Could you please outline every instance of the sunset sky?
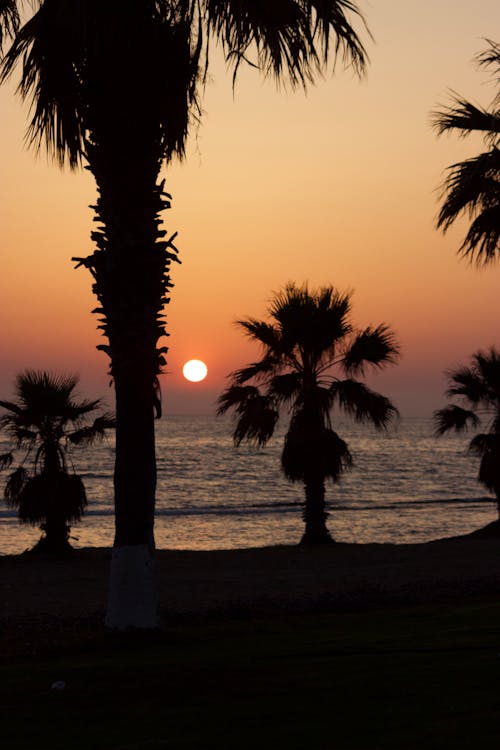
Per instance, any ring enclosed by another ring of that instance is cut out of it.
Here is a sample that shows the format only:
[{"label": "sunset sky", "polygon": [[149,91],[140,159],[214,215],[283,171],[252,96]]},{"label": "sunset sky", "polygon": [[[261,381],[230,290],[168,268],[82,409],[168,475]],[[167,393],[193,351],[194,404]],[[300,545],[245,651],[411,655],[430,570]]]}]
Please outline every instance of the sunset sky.
[{"label": "sunset sky", "polygon": [[[360,326],[385,321],[396,330],[403,354],[400,365],[370,380],[371,385],[392,398],[405,415],[427,415],[443,403],[444,370],[465,360],[475,349],[500,344],[500,266],[477,270],[455,255],[466,227],[464,222],[444,237],[435,230],[439,187],[446,166],[476,153],[483,147],[480,138],[437,137],[430,125],[430,111],[447,102],[449,89],[487,107],[495,90],[487,72],[476,69],[472,58],[485,47],[484,37],[500,41],[500,6],[497,0],[365,0],[361,4],[375,41],[364,35],[371,61],[366,78],[359,83],[352,72],[338,69],[307,92],[281,92],[251,69],[242,70],[234,93],[222,56],[215,51],[200,129],[192,133],[186,160],[167,169],[167,189],[173,194],[173,207],[165,216],[166,229],[177,232],[183,265],[172,268],[175,287],[168,313],[169,343],[168,372],[162,379],[167,413],[209,413],[228,373],[259,355],[234,326],[235,318],[263,315],[271,295],[288,281],[353,289],[353,320]],[[0,284],[0,396],[9,397],[14,374],[27,367],[79,372],[82,393],[109,397],[106,356],[95,349],[100,340],[91,311],[96,305],[88,272],[74,270],[70,257],[89,254],[94,186],[90,174],[65,172],[25,149],[23,141],[27,109],[14,94],[14,82],[0,91],[0,214],[2,245]],[[201,383],[187,383],[180,373],[185,360],[199,358],[208,364],[208,378]]]}]

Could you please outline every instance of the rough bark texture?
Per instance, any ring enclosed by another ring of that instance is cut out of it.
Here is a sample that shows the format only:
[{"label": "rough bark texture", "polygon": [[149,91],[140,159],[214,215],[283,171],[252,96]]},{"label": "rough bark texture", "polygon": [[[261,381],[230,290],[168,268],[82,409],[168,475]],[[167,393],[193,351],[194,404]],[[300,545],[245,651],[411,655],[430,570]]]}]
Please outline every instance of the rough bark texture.
[{"label": "rough bark texture", "polygon": [[[157,180],[161,162],[161,139],[150,122],[120,123],[121,129],[110,127],[110,113],[103,107],[104,117],[94,122],[93,134],[87,145],[87,159],[98,188],[98,200],[94,208],[99,226],[91,235],[98,248],[91,256],[78,261],[90,270],[95,280],[93,289],[101,305],[94,312],[101,316],[101,328],[109,343],[100,346],[109,356],[116,397],[115,548],[126,552],[112,557],[111,585],[119,588],[110,594],[110,607],[120,617],[109,614],[106,621],[114,627],[156,627],[154,577],[151,573],[154,562],[154,520],[156,477],[154,417],[161,413],[157,377],[164,363],[163,354],[166,348],[158,348],[158,339],[165,334],[162,311],[171,286],[168,273],[171,260],[177,260],[175,248],[160,228],[160,213],[170,205],[169,198]],[[137,601],[141,611],[150,613],[148,617],[133,612],[132,601]],[[141,584],[150,601],[147,605],[139,595]],[[140,562],[146,554],[147,565]]]}]

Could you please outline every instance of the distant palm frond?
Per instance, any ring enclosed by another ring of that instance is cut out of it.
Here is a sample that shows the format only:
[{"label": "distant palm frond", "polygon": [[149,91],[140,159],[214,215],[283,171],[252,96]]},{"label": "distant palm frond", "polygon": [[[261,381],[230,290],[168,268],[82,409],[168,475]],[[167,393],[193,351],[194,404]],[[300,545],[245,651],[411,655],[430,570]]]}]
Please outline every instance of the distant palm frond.
[{"label": "distant palm frond", "polygon": [[388,398],[371,390],[361,382],[351,379],[340,381],[334,381],[329,388],[333,399],[345,413],[353,417],[357,422],[366,423],[370,422],[378,429],[385,429],[390,422],[398,416],[398,411]]},{"label": "distant palm frond", "polygon": [[244,329],[245,333],[253,340],[259,343],[268,349],[275,351],[280,349],[280,335],[278,330],[272,325],[268,323],[250,318],[249,319],[237,321],[237,325]]},{"label": "distant palm frond", "polygon": [[8,505],[15,508],[19,507],[21,491],[29,480],[29,474],[24,467],[19,467],[13,471],[9,477],[6,483],[4,491],[4,495]]},{"label": "distant palm frond", "polygon": [[435,431],[436,435],[442,435],[450,430],[461,431],[466,430],[470,427],[475,428],[478,426],[480,420],[474,412],[462,408],[456,405],[450,405],[434,412]]},{"label": "distant palm frond", "polygon": [[394,333],[388,326],[382,324],[376,327],[369,326],[357,334],[345,353],[343,359],[343,365],[347,374],[363,373],[366,365],[370,365],[375,368],[380,368],[397,362],[400,352]]},{"label": "distant palm frond", "polygon": [[219,397],[217,413],[221,415],[225,413],[230,409],[234,409],[237,416],[233,437],[236,445],[240,445],[243,440],[262,446],[271,438],[279,415],[272,398],[259,392],[258,388],[251,386],[231,386]]},{"label": "distant palm frond", "polygon": [[109,413],[105,413],[94,420],[92,424],[75,431],[67,434],[67,438],[69,442],[75,445],[90,445],[102,440],[105,436],[107,430],[116,428],[116,420],[113,414]]},{"label": "distant palm frond", "polygon": [[274,371],[278,364],[279,360],[276,356],[265,356],[261,361],[251,364],[244,368],[237,370],[230,375],[235,384],[243,384],[253,379],[259,382],[269,376]]},{"label": "distant palm frond", "polygon": [[293,372],[289,372],[283,374],[277,375],[273,377],[270,383],[270,392],[275,397],[277,404],[288,404],[299,396],[302,383],[299,373]]},{"label": "distant palm frond", "polygon": [[457,396],[463,396],[466,400],[475,405],[484,399],[488,397],[488,386],[480,376],[475,368],[465,366],[452,370],[448,371],[449,386],[445,394],[450,397]]}]

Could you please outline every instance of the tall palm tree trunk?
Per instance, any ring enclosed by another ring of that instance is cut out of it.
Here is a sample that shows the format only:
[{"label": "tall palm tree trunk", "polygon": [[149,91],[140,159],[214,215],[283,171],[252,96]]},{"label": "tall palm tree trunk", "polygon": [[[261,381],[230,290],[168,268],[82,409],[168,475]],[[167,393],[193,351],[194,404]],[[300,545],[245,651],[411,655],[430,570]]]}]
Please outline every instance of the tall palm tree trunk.
[{"label": "tall palm tree trunk", "polygon": [[96,180],[99,196],[95,210],[100,227],[91,234],[98,248],[90,257],[78,261],[89,268],[95,279],[94,290],[101,305],[95,312],[102,316],[101,327],[110,344],[99,346],[109,355],[116,397],[115,533],[106,624],[113,628],[158,626],[158,601],[154,568],[154,521],[156,470],[154,415],[160,412],[157,385],[157,376],[163,363],[162,350],[157,348],[157,341],[164,333],[161,311],[166,301],[170,283],[168,273],[170,261],[177,258],[172,243],[162,239],[165,232],[160,230],[160,212],[170,205],[162,184],[156,184],[160,161],[157,156],[158,145],[153,133],[143,133],[140,141],[130,148],[131,133],[127,132],[123,143],[107,126],[101,139],[87,144],[89,168]]},{"label": "tall palm tree trunk", "polygon": [[300,544],[328,544],[334,542],[326,526],[327,514],[325,500],[325,484],[323,478],[309,475],[304,481],[305,489],[305,502],[303,512],[303,517],[305,524],[305,531]]},{"label": "tall palm tree trunk", "polygon": [[151,401],[151,383],[143,382],[141,387],[140,379],[125,373],[115,373],[116,411],[116,448],[114,482],[115,496],[115,511],[116,517],[114,546],[119,547],[146,544],[150,550],[154,550],[154,537],[153,530],[156,482],[156,465],[153,408]]}]

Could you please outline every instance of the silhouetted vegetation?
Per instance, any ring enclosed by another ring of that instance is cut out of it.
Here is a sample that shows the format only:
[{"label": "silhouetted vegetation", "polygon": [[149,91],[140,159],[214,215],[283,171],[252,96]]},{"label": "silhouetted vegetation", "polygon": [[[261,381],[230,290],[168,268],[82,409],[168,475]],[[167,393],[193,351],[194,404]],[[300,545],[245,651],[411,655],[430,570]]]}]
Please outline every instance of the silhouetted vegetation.
[{"label": "silhouetted vegetation", "polygon": [[500,355],[493,346],[488,352],[477,351],[472,357],[470,366],[461,367],[448,373],[450,384],[446,394],[450,397],[457,397],[463,405],[451,404],[435,412],[436,434],[442,435],[451,430],[459,432],[469,428],[477,429],[482,423],[486,423],[487,432],[474,435],[470,442],[469,451],[480,458],[478,481],[489,490],[495,493],[500,515]]},{"label": "silhouetted vegetation", "polygon": [[443,201],[437,224],[444,232],[462,215],[467,215],[473,220],[459,251],[480,264],[488,263],[498,258],[500,233],[500,153],[499,148],[500,126],[500,45],[488,40],[489,48],[477,57],[478,65],[493,69],[498,90],[490,108],[484,109],[457,95],[453,95],[452,105],[433,114],[434,124],[438,134],[456,130],[463,138],[473,132],[482,134],[488,149],[477,156],[452,165],[448,169],[448,174],[443,184]]},{"label": "silhouetted vegetation", "polygon": [[100,407],[100,400],[76,401],[74,391],[79,379],[74,376],[58,376],[29,370],[17,376],[15,386],[16,401],[0,401],[0,406],[6,411],[0,417],[0,426],[9,436],[13,444],[13,450],[0,456],[0,470],[13,465],[15,451],[23,451],[23,456],[20,463],[7,479],[4,495],[9,506],[18,509],[20,523],[39,525],[43,534],[36,548],[41,551],[62,552],[69,548],[70,524],[80,521],[87,503],[85,489],[81,478],[69,469],[67,457],[68,448],[89,445],[104,437],[105,430],[114,426],[114,418],[108,413],[103,413],[90,424],[86,424],[86,417]]},{"label": "silhouetted vegetation", "polygon": [[[331,538],[326,526],[325,493],[325,480],[339,481],[341,474],[353,463],[349,447],[332,428],[332,413],[335,407],[360,422],[370,422],[377,428],[384,428],[398,412],[389,399],[371,390],[353,376],[364,374],[366,367],[379,368],[397,362],[398,350],[393,333],[385,324],[356,331],[350,321],[350,296],[327,286],[311,293],[306,285],[289,284],[273,298],[268,311],[271,322],[252,319],[240,320],[238,324],[252,340],[258,342],[263,348],[263,358],[231,374],[231,384],[218,399],[218,414],[233,411],[237,420],[233,436],[237,445],[245,440],[262,446],[271,438],[282,409],[288,409],[291,416],[281,460],[282,468],[288,480],[304,482],[305,491],[304,512],[305,532],[301,543],[329,543]],[[343,380],[335,374],[335,370],[343,375]]]},{"label": "silhouetted vegetation", "polygon": [[[209,38],[219,41],[235,75],[241,62],[249,62],[281,82],[306,86],[331,61],[341,57],[343,64],[363,73],[367,54],[348,17],[362,19],[355,3],[347,0],[275,0],[271,3],[255,3],[248,0],[180,0],[131,0],[117,4],[92,0],[42,0],[29,22],[18,28],[2,66],[3,80],[20,64],[21,68],[20,94],[34,103],[28,138],[38,147],[44,140],[50,153],[60,162],[75,167],[85,160],[97,183],[98,199],[95,208],[99,228],[92,235],[98,249],[89,257],[75,259],[92,273],[102,328],[110,343],[100,347],[109,355],[116,394],[115,547],[146,546],[152,556],[156,473],[153,415],[160,412],[157,376],[164,362],[165,347],[158,348],[158,341],[165,333],[162,310],[170,295],[169,264],[178,258],[172,236],[165,241],[159,216],[171,200],[158,178],[163,163],[183,154],[190,123],[200,117],[200,99],[209,59]],[[8,34],[17,24],[16,3],[4,0],[0,17]]]}]

